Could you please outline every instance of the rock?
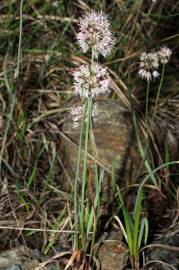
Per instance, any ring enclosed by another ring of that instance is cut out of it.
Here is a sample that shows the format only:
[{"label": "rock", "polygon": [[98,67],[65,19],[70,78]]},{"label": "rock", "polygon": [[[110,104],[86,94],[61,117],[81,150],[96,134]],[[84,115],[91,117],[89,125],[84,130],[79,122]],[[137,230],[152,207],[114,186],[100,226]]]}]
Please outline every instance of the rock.
[{"label": "rock", "polygon": [[[106,176],[103,182],[103,190],[108,189],[109,192],[110,186],[108,177],[110,173],[106,171],[111,171],[113,161],[115,160],[116,169],[118,174],[118,183],[120,187],[123,187],[135,183],[136,174],[138,171],[140,162],[141,162],[136,145],[135,135],[131,114],[127,108],[118,100],[106,99],[108,100],[99,100],[97,105],[98,111],[98,115],[95,117],[93,125],[93,130],[98,153],[98,159],[99,163],[106,168],[105,174]],[[69,174],[73,179],[75,174],[77,161],[78,147],[80,132],[80,128],[73,128],[73,122],[70,114],[68,114],[62,127],[63,133],[65,138],[62,139],[62,143],[64,150],[66,169]],[[89,153],[93,154],[90,146],[89,148]]]},{"label": "rock", "polygon": [[[0,254],[0,269],[4,269],[10,270],[15,269],[19,270],[18,269],[22,263],[22,262],[26,256],[28,256],[27,254],[28,253],[25,247],[24,246],[20,246],[20,247],[9,250],[4,252]],[[27,257],[27,261],[28,260],[30,259]],[[29,269],[31,268],[26,268]],[[34,261],[33,262],[34,264]]]},{"label": "rock", "polygon": [[122,241],[122,231],[116,232],[113,231],[105,237],[105,234],[103,235],[101,240],[97,244],[95,247],[94,252],[95,256],[99,261],[101,270],[123,270],[126,265],[128,257],[128,251],[126,247]]},{"label": "rock", "polygon": [[[24,246],[20,246],[3,252],[0,255],[0,270],[30,270],[34,269],[39,266],[41,259],[39,253],[39,252],[32,250],[31,249]],[[44,267],[43,270],[55,270],[54,264],[53,266],[52,264],[47,267]]]},{"label": "rock", "polygon": [[101,270],[122,270],[126,264],[127,258],[126,254],[127,252],[123,245],[117,241],[110,241],[105,243],[104,243],[99,250],[98,255],[101,267]]},{"label": "rock", "polygon": [[22,270],[18,267],[20,266],[15,265],[11,267],[10,266],[9,270]]},{"label": "rock", "polygon": [[[179,269],[179,223],[176,224],[176,225],[166,230],[167,231],[155,240],[152,242],[151,247],[148,252],[148,261],[155,261],[156,263],[149,264],[148,268],[146,269],[154,270],[152,269],[158,270]],[[159,262],[159,261],[164,263],[157,263],[157,261]]]}]

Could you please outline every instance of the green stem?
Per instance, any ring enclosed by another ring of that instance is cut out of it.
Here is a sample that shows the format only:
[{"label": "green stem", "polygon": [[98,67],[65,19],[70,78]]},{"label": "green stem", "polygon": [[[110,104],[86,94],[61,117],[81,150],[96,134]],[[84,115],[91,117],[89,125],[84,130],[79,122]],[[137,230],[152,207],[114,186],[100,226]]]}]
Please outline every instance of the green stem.
[{"label": "green stem", "polygon": [[93,46],[92,51],[91,64],[91,71],[93,72],[94,61],[95,57],[95,48]]},{"label": "green stem", "polygon": [[157,107],[160,95],[161,89],[163,82],[164,75],[165,69],[165,64],[163,64],[162,71],[162,73],[160,83],[158,88],[156,100],[155,104],[154,111],[152,118],[152,120],[153,120],[156,114]]},{"label": "green stem", "polygon": [[146,109],[145,114],[146,118],[146,122],[148,122],[148,108],[149,98],[150,84],[150,80],[148,80],[147,83],[147,87],[146,100]]},{"label": "green stem", "polygon": [[[99,214],[99,210],[100,196],[101,185],[99,179],[100,181],[98,174],[98,170],[96,161],[94,161],[94,169],[95,175],[94,173],[95,187],[94,201],[93,199],[92,204],[91,209],[92,207],[94,211],[94,215],[93,220],[94,218],[93,225],[93,232],[91,244],[90,251],[90,257],[92,257],[94,244],[95,240],[97,226],[97,222]],[[90,119],[90,131],[89,129],[90,135],[90,142],[92,146],[93,154],[93,155],[95,158],[96,159],[98,155],[97,156],[97,151],[95,141],[95,139],[92,128],[92,116]],[[96,200],[97,197],[97,202]]]},{"label": "green stem", "polygon": [[85,120],[85,116],[87,105],[87,101],[85,104],[85,108],[83,117],[81,125],[80,134],[79,144],[78,151],[77,166],[75,179],[74,186],[74,202],[75,220],[75,226],[74,243],[74,249],[78,249],[79,244],[78,241],[78,214],[77,195],[77,185],[79,177],[80,163],[81,152],[83,136],[84,124]]},{"label": "green stem", "polygon": [[[94,154],[96,159],[97,157],[97,153],[94,137],[92,127],[92,109],[91,107],[90,118],[90,131],[89,129],[90,141],[92,146],[93,152],[93,156]],[[92,243],[91,241],[90,256],[92,257],[94,243],[95,239],[96,229],[96,225],[94,224],[93,230]],[[93,75],[94,65],[95,53],[95,49],[93,46],[92,50],[91,67],[91,71]],[[97,170],[96,161],[95,164],[95,181],[97,178]],[[91,203],[94,205],[90,206],[94,209],[94,217],[95,215],[95,207],[94,202]],[[99,184],[97,184],[95,183],[95,187]],[[97,192],[96,188],[95,188],[95,192]],[[95,195],[94,197],[96,197]]]},{"label": "green stem", "polygon": [[23,18],[23,1],[25,0],[21,0],[20,7],[20,18],[19,33],[19,39],[18,50],[18,54],[17,65],[15,73],[15,78],[19,78],[20,66],[21,59],[22,53],[21,47],[22,43],[22,34]]},{"label": "green stem", "polygon": [[[75,231],[74,246],[75,248],[79,248],[79,242],[78,244],[79,236],[82,245],[82,249],[84,253],[85,252],[86,246],[87,235],[85,235],[85,207],[86,201],[85,203],[86,186],[87,180],[86,182],[87,174],[87,164],[88,146],[90,138],[90,135],[92,123],[91,117],[92,113],[92,99],[90,93],[85,103],[85,108],[83,120],[81,125],[80,138],[78,155],[77,166],[75,181],[74,190],[74,194],[75,226]],[[84,148],[83,165],[82,181],[81,194],[81,202],[79,208],[77,204],[78,203],[77,196],[77,184],[79,177],[79,173],[81,157],[80,154],[82,145],[83,135],[84,134],[85,136],[85,144]],[[93,73],[94,62],[95,54],[95,48],[92,48],[91,67],[91,73]],[[78,221],[80,222],[79,233],[80,234],[78,237]],[[85,127],[85,135],[84,132],[84,125]]]},{"label": "green stem", "polygon": [[87,101],[87,109],[86,113],[87,117],[86,116],[87,120],[85,134],[85,145],[84,152],[83,167],[82,184],[81,204],[80,219],[81,237],[83,251],[85,251],[85,240],[84,223],[84,218],[85,214],[84,210],[85,200],[85,190],[86,186],[87,168],[87,157],[88,149],[89,135],[90,119],[92,103],[92,99],[89,97]]}]

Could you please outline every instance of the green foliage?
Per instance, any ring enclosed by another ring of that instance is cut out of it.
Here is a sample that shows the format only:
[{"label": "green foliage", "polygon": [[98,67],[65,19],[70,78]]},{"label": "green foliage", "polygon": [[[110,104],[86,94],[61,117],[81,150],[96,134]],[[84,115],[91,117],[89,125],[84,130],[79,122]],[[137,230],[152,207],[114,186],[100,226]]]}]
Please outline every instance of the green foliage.
[{"label": "green foliage", "polygon": [[124,201],[123,196],[118,186],[117,185],[117,190],[120,203],[122,210],[124,221],[124,226],[119,218],[120,217],[115,217],[119,224],[123,233],[129,249],[130,257],[132,265],[135,269],[139,269],[139,255],[141,248],[143,242],[146,246],[148,234],[149,229],[148,225],[148,221],[146,217],[141,218],[143,193],[142,189],[139,190],[135,204],[135,206],[132,216],[129,212],[125,205]]},{"label": "green foliage", "polygon": [[[89,179],[87,163],[89,144],[89,142],[92,146],[93,152],[94,157],[96,152],[94,138],[92,128],[92,120],[91,115],[92,105],[92,101],[89,97],[85,104],[85,111],[81,125],[80,139],[79,144],[77,165],[75,182],[74,191],[74,204],[75,218],[74,222],[75,226],[74,245],[74,249],[79,249],[85,253],[86,253],[88,247],[90,250],[90,254],[92,255],[97,225],[99,214],[100,199],[101,185],[101,181],[99,177],[97,165],[94,160],[94,167],[93,176],[92,180],[94,184],[94,194],[90,193],[89,187],[90,183],[87,187],[88,181],[92,181]],[[83,140],[84,138],[84,143],[82,175],[80,175],[80,163],[82,161],[81,156]],[[80,179],[80,176],[82,177],[81,182],[81,191],[80,198],[77,192],[77,187],[78,179]],[[89,243],[91,246],[89,248]]]}]

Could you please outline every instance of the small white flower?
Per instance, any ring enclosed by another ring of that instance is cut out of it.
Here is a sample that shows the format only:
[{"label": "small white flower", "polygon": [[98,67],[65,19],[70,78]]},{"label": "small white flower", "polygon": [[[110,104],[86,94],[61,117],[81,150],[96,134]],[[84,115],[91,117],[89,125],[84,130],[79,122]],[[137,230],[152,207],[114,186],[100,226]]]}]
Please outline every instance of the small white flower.
[{"label": "small white flower", "polygon": [[98,96],[110,93],[110,82],[109,75],[107,71],[107,68],[97,63],[94,63],[92,71],[91,68],[89,65],[80,65],[78,69],[77,68],[73,74],[74,78],[73,91],[74,94],[79,96],[84,99],[90,97],[94,99]]},{"label": "small white flower", "polygon": [[58,1],[55,1],[51,4],[55,7],[58,7]]},{"label": "small white flower", "polygon": [[165,47],[162,47],[158,52],[159,59],[162,64],[166,64],[169,60],[171,56],[172,52],[169,48]]},{"label": "small white flower", "polygon": [[97,58],[99,54],[103,55],[105,58],[109,53],[110,55],[113,45],[114,47],[115,39],[113,34],[110,30],[110,24],[107,17],[105,13],[101,11],[97,12],[93,10],[93,11],[88,12],[81,18],[80,19],[79,30],[80,30],[78,34],[77,35],[77,39],[80,46],[83,52],[86,53],[89,49],[94,48],[95,50],[95,55]]},{"label": "small white flower", "polygon": [[95,118],[98,114],[97,104],[95,103],[94,102],[92,109],[92,116],[95,120]]},{"label": "small white flower", "polygon": [[79,123],[83,117],[85,107],[84,109],[84,105],[80,105],[82,106],[74,106],[72,107],[70,112],[72,116],[73,122],[73,127],[76,128],[79,126]]},{"label": "small white flower", "polygon": [[[85,108],[84,103],[83,105],[75,106],[72,107],[70,112],[72,116],[73,122],[73,128],[77,128],[79,125],[83,117],[85,110]],[[92,114],[91,114],[94,120],[98,113],[97,106],[97,105],[95,102],[92,107]],[[86,121],[86,119],[83,120]]]},{"label": "small white flower", "polygon": [[138,73],[140,78],[148,80],[152,80],[152,78],[157,78],[159,76],[159,72],[158,74],[157,70],[159,66],[158,55],[157,53],[147,53],[145,52],[141,54],[140,59],[140,69]]},{"label": "small white flower", "polygon": [[153,74],[154,79],[155,78],[159,77],[159,73],[157,71],[153,71],[152,76]]}]

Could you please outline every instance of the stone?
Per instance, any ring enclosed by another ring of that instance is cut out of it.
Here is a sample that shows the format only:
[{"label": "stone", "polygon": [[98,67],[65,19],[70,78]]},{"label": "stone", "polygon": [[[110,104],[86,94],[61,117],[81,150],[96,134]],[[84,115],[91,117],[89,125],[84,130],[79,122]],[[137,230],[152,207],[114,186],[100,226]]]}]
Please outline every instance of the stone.
[{"label": "stone", "polygon": [[[147,255],[148,259],[148,270],[162,270],[175,269],[179,269],[179,223],[176,223],[176,224],[169,228],[165,229],[165,232],[151,243],[150,248],[148,251]],[[149,263],[153,261],[156,263]]]},{"label": "stone", "polygon": [[[113,161],[115,160],[115,168],[117,172],[117,182],[120,187],[125,187],[130,184],[134,184],[141,163],[141,159],[138,153],[131,113],[122,103],[120,100],[104,99],[106,100],[98,100],[97,105],[98,113],[93,122],[93,130],[98,156],[98,162],[105,171],[105,179],[103,182],[103,189],[109,188],[109,177],[111,177],[111,170]],[[67,171],[72,178],[74,178],[76,169],[80,131],[80,127],[76,128],[73,127],[73,120],[69,112],[66,116],[64,123],[62,127],[63,133],[62,143],[64,150],[65,162]],[[92,150],[89,146],[89,152],[92,156]],[[88,164],[92,164],[94,163],[88,159]],[[73,103],[67,107],[74,105]],[[81,164],[81,170],[82,168],[82,162]]]},{"label": "stone", "polygon": [[108,234],[104,233],[100,240],[95,246],[94,251],[95,256],[98,260],[100,265],[100,269],[103,270],[123,270],[127,263],[128,257],[128,250],[126,246],[122,241],[123,236],[121,231],[112,231]]},{"label": "stone", "polygon": [[[0,253],[0,270],[30,270],[38,268],[42,258],[40,255],[40,253],[36,251],[22,245],[18,246],[20,247],[16,247]],[[51,264],[43,268],[45,270],[55,270],[54,264]]]}]

